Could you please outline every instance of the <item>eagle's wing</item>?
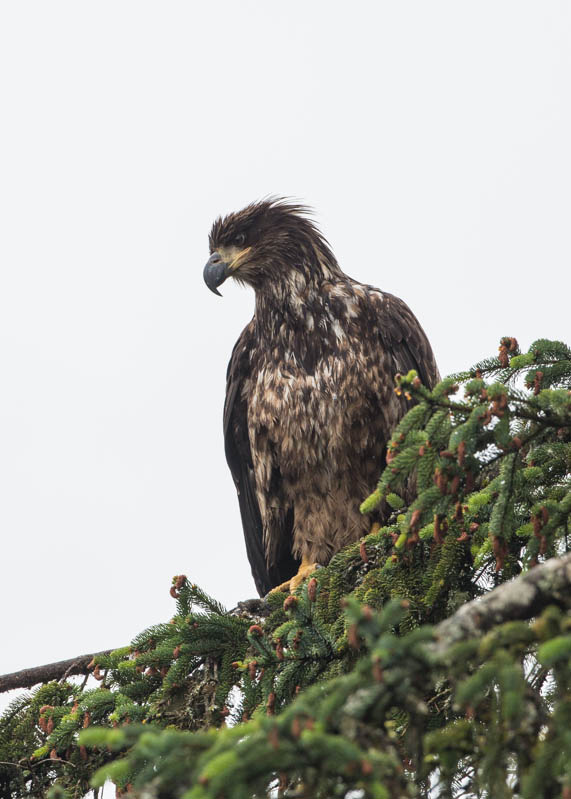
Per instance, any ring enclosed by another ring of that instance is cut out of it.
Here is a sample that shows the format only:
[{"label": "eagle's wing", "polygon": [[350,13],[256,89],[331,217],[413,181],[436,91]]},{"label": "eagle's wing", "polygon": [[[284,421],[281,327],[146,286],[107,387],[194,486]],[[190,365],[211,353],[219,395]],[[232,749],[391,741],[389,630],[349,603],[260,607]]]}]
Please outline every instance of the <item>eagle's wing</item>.
[{"label": "eagle's wing", "polygon": [[406,303],[399,298],[383,291],[382,301],[377,293],[379,300],[375,304],[377,308],[377,317],[382,343],[385,351],[391,354],[393,365],[393,378],[396,373],[406,374],[412,369],[416,370],[423,384],[430,389],[440,381],[440,376],[433,352],[429,342],[419,322]]},{"label": "eagle's wing", "polygon": [[285,514],[279,533],[280,545],[274,555],[272,563],[268,565],[264,546],[263,527],[256,491],[254,470],[248,428],[247,402],[243,389],[250,373],[250,353],[255,344],[252,322],[244,330],[235,345],[227,371],[227,384],[224,411],[224,435],[226,456],[237,490],[248,558],[257,590],[262,597],[274,587],[292,576],[297,571],[297,562],[291,554],[293,519],[293,511]]}]

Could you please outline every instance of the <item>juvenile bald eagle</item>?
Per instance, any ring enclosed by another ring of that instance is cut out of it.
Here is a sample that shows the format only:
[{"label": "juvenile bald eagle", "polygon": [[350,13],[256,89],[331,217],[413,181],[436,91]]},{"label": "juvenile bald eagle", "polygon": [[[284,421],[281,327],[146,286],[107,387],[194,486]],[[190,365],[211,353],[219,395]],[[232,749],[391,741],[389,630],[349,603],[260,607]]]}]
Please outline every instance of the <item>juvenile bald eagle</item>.
[{"label": "juvenile bald eagle", "polygon": [[406,402],[394,393],[394,374],[415,368],[424,384],[431,387],[440,378],[431,347],[417,319],[401,299],[352,279],[342,271],[325,239],[306,215],[308,209],[282,200],[270,200],[253,204],[214,222],[209,239],[211,255],[204,269],[204,281],[213,292],[230,276],[255,290],[255,315],[237,340],[228,368],[224,423],[226,457],[237,488],[248,557],[260,596],[279,585],[292,590],[319,564],[325,565],[338,550],[369,532],[371,520],[360,515],[359,504],[374,488],[382,470],[388,437],[406,410]]}]

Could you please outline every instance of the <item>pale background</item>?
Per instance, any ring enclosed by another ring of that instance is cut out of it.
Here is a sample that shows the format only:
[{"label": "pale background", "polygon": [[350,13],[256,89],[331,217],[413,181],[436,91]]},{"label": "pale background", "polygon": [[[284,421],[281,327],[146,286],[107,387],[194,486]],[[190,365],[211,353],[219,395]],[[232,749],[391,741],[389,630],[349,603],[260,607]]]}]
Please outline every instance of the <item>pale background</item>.
[{"label": "pale background", "polygon": [[212,219],[270,193],[293,196],[313,206],[322,229],[348,274],[404,297],[425,325],[444,375],[496,352],[500,335],[515,335],[524,347],[539,336],[568,339],[571,190],[571,6],[566,2],[294,2],[215,0],[211,2],[3,2],[0,6],[0,377],[1,673],[126,643],[143,628],[172,616],[170,577],[183,572],[229,606],[255,593],[245,554],[235,492],[224,460],[221,424],[226,364],[234,342],[253,311],[252,293],[227,284],[220,300],[201,281]]}]

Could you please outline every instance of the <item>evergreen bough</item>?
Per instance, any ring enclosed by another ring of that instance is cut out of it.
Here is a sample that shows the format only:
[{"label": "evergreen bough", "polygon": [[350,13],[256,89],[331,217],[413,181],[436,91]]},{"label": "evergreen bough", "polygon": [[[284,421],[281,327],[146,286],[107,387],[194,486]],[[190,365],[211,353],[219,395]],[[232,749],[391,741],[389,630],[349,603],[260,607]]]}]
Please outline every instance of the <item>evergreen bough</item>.
[{"label": "evergreen bough", "polygon": [[[571,505],[571,350],[560,342],[538,340],[522,355],[514,338],[502,338],[499,355],[442,382],[431,391],[422,385],[415,372],[396,376],[396,391],[411,401],[411,408],[392,434],[378,487],[361,507],[365,514],[384,501],[392,511],[385,526],[340,552],[293,595],[272,594],[264,601],[249,601],[230,612],[182,575],[174,578],[171,593],[177,604],[173,619],[139,634],[129,646],[95,658],[92,667],[97,688],[65,680],[47,683],[13,701],[0,720],[0,798],[80,796],[111,778],[121,793],[148,798],[226,799],[269,796],[394,798],[435,796],[571,797],[571,556],[567,556]],[[417,487],[413,501],[405,505],[412,484]]]}]

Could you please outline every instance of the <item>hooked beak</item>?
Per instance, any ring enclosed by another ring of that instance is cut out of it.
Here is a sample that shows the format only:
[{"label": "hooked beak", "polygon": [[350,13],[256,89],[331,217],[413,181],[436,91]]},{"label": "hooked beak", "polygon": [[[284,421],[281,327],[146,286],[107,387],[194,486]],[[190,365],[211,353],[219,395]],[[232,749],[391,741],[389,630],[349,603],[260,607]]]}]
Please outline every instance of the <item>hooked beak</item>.
[{"label": "hooked beak", "polygon": [[224,261],[218,252],[214,252],[206,263],[203,273],[204,280],[209,289],[218,296],[222,296],[218,290],[218,288],[227,278],[230,274],[230,267],[228,263]]}]

